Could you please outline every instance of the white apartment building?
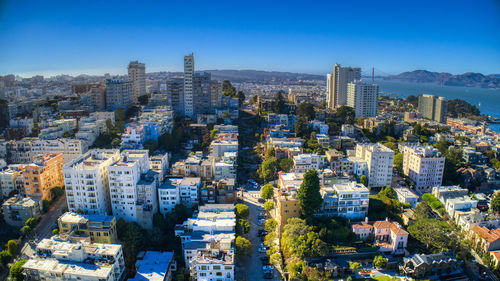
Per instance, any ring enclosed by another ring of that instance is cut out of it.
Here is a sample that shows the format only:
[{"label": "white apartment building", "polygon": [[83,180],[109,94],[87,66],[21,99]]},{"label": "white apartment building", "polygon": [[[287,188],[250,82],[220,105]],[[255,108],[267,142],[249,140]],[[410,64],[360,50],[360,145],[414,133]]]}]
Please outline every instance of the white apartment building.
[{"label": "white apartment building", "polygon": [[295,173],[304,173],[308,170],[313,169],[320,170],[327,166],[327,157],[324,155],[319,155],[315,153],[303,153],[293,157],[293,161],[294,165],[293,167]]},{"label": "white apartment building", "polygon": [[132,81],[134,101],[136,104],[138,101],[138,97],[146,95],[146,75],[145,64],[138,61],[131,61],[128,66],[128,77],[130,81]]},{"label": "white apartment building", "polygon": [[140,124],[130,123],[128,124],[127,124],[125,128],[125,132],[122,135],[122,143],[129,143],[140,144],[144,143],[146,137],[145,135],[145,131],[144,126]]},{"label": "white apartment building", "polygon": [[170,212],[172,212],[177,204],[180,204],[179,186],[177,183],[179,179],[167,179],[158,187],[158,191],[159,211],[164,215]]},{"label": "white apartment building", "polygon": [[373,144],[357,144],[356,149],[356,158],[362,159],[366,161],[368,166],[368,187],[383,187],[391,185],[393,166],[394,151],[387,147],[379,143]]},{"label": "white apartment building", "polygon": [[190,274],[194,280],[203,281],[209,281],[218,280],[231,281],[235,280],[234,273],[235,264],[234,259],[234,252],[225,250],[213,249],[206,249],[197,251],[197,255],[191,259],[190,266]]},{"label": "white apartment building", "polygon": [[33,155],[49,153],[62,153],[64,158],[64,163],[68,163],[73,160],[77,158],[88,151],[88,146],[86,142],[78,139],[60,138],[61,139],[49,140],[43,140],[41,139],[34,142],[31,147]]},{"label": "white apartment building", "polygon": [[325,147],[328,147],[330,144],[330,137],[326,134],[318,134],[317,133],[316,138],[318,142],[318,143]]},{"label": "white apartment building", "polygon": [[331,109],[337,108],[343,105],[347,105],[347,87],[349,82],[355,81],[361,79],[361,68],[346,67],[342,67],[338,64],[335,64],[333,68],[333,74],[327,74],[327,107]]},{"label": "white apartment building", "polygon": [[353,219],[357,219],[366,217],[368,213],[369,199],[369,190],[362,184],[354,182],[348,182],[350,183],[339,184],[335,184],[331,187],[322,187],[320,191],[323,198],[323,205],[321,211],[321,215],[334,216],[339,216]]},{"label": "white apartment building", "polygon": [[405,187],[406,188],[396,188],[395,190],[397,197],[398,201],[402,202],[403,203],[407,203],[411,205],[411,208],[415,208],[419,200],[419,196],[411,191],[410,189]]},{"label": "white apartment building", "polygon": [[424,146],[404,146],[403,151],[403,173],[407,176],[415,183],[415,188],[420,192],[430,192],[433,187],[441,185],[444,171],[445,159],[438,150],[430,146],[422,147]]},{"label": "white apartment building", "polygon": [[163,180],[168,171],[169,167],[169,165],[170,153],[166,152],[168,153],[161,153],[150,156],[149,161],[151,170],[157,172],[159,177],[160,183],[164,181]]},{"label": "white apartment building", "polygon": [[63,166],[63,170],[68,206],[69,211],[73,212],[82,211],[89,214],[97,214],[104,215],[108,214],[110,207],[108,169],[110,165],[119,159],[119,151],[115,150],[93,149]]},{"label": "white apartment building", "polygon": [[237,153],[235,152],[225,152],[223,157],[221,161],[215,161],[215,158],[214,161],[213,170],[213,174],[214,180],[218,181],[222,179],[236,179],[237,173]]},{"label": "white apartment building", "polygon": [[236,140],[214,140],[210,145],[211,152],[212,156],[216,159],[222,158],[223,157],[225,152],[237,152],[238,150],[238,141]]},{"label": "white apartment building", "polygon": [[17,191],[18,194],[24,195],[25,192],[24,187],[23,173],[24,169],[24,165],[18,164],[11,164],[13,165],[8,165],[6,169],[0,170],[0,186],[1,194],[4,198],[8,198],[13,191]]},{"label": "white apartment building", "polygon": [[44,239],[39,242],[33,257],[28,260],[23,266],[23,271],[27,280],[54,280],[65,281],[76,280],[99,281],[120,281],[126,278],[124,257],[121,244],[107,244],[84,242],[72,242],[56,238],[55,236],[50,239]]},{"label": "white apartment building", "polygon": [[106,79],[106,106],[108,110],[115,110],[121,107],[125,111],[129,109],[134,103],[134,98],[133,85],[131,81],[126,81],[115,79]]},{"label": "white apartment building", "polygon": [[378,93],[378,85],[374,84],[368,84],[361,81],[354,81],[348,84],[347,97],[347,105],[353,108],[355,113],[355,118],[362,117],[377,117]]},{"label": "white apartment building", "polygon": [[323,122],[315,120],[311,120],[313,121],[309,121],[309,127],[313,129],[314,130],[318,130],[318,133],[321,134],[328,135],[329,127],[329,125]]},{"label": "white apartment building", "polygon": [[24,118],[15,118],[10,120],[9,122],[9,126],[12,127],[21,127],[25,128],[26,137],[32,134],[32,131],[34,127],[34,122],[32,118],[28,118],[26,117]]},{"label": "white apartment building", "polygon": [[302,148],[304,142],[303,139],[299,138],[277,138],[271,137],[267,139],[267,147],[269,148],[271,147],[283,149],[286,148],[294,148],[299,147],[297,148]]},{"label": "white apartment building", "polygon": [[137,222],[144,227],[149,228],[152,226],[152,217],[157,209],[157,184],[158,182],[156,174],[149,173],[149,155],[148,150],[123,150],[120,156],[120,159],[108,167],[108,173],[112,211],[114,216],[118,218],[123,218],[127,221]]},{"label": "white apartment building", "polygon": [[236,125],[214,125],[214,127],[213,129],[217,131],[219,133],[231,133],[238,134],[238,126]]},{"label": "white apartment building", "polygon": [[191,54],[184,57],[184,115],[188,117],[193,117],[194,115],[193,89],[193,78],[195,70],[194,61],[194,56],[191,52]]}]

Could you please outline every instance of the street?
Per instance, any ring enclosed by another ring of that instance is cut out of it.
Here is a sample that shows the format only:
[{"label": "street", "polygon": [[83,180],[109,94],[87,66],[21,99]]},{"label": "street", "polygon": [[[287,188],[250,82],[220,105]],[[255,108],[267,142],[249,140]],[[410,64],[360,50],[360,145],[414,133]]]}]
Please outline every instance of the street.
[{"label": "street", "polygon": [[[262,263],[260,258],[267,255],[264,253],[259,253],[258,249],[261,243],[260,237],[258,235],[258,230],[263,228],[265,225],[258,225],[258,219],[259,213],[262,207],[262,204],[258,203],[258,199],[251,195],[247,192],[244,192],[243,195],[244,203],[249,207],[250,213],[248,220],[251,226],[250,230],[247,237],[252,244],[252,253],[251,257],[247,260],[245,264],[246,280],[263,280],[264,272],[262,268]],[[281,280],[279,272],[275,269],[273,272],[274,278],[270,280]],[[254,194],[256,192],[251,192]]]},{"label": "street", "polygon": [[52,228],[55,223],[57,223],[57,218],[62,214],[62,210],[65,205],[66,207],[66,197],[67,196],[63,195],[53,204],[47,213],[43,214],[40,221],[32,232],[27,237],[22,240],[21,249],[21,256],[25,257],[29,257],[33,254],[35,247],[34,243],[29,243],[33,241],[33,240],[38,241],[44,238],[52,237]]}]

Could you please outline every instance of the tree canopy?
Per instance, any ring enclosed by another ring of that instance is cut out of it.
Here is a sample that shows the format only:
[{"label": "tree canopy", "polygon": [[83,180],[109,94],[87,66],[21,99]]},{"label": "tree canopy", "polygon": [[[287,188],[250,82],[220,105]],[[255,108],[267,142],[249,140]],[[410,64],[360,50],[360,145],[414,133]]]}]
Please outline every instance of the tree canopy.
[{"label": "tree canopy", "polygon": [[235,205],[236,214],[238,218],[244,218],[244,219],[248,217],[250,212],[249,209],[250,208],[246,205],[240,203]]},{"label": "tree canopy", "polygon": [[263,186],[261,190],[261,198],[268,200],[272,198],[273,198],[274,194],[274,189],[273,185],[269,184],[267,184]]},{"label": "tree canopy", "polygon": [[252,247],[252,243],[248,240],[245,238],[241,236],[238,236],[235,241],[236,253],[236,255],[240,258],[245,258],[250,256],[251,255]]},{"label": "tree canopy", "polygon": [[314,106],[312,103],[304,102],[297,106],[297,116],[304,117],[308,119],[309,120],[313,120],[315,117],[315,111]]},{"label": "tree canopy", "polygon": [[292,159],[288,158],[283,158],[282,160],[281,158],[279,165],[282,171],[286,172],[290,172],[293,167],[294,164]]},{"label": "tree canopy", "polygon": [[322,197],[320,193],[320,186],[318,172],[314,169],[309,169],[304,175],[303,181],[300,186],[298,193],[298,202],[300,207],[301,213],[304,217],[312,217],[313,213],[317,210],[321,208],[323,201]]}]

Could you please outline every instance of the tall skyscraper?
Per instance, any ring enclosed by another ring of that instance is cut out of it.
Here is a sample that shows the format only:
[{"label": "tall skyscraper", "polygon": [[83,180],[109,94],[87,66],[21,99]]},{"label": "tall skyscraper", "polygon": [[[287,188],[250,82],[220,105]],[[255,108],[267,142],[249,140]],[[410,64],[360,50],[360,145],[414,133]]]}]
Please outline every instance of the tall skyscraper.
[{"label": "tall skyscraper", "polygon": [[117,108],[121,108],[125,111],[129,109],[133,104],[133,96],[134,98],[132,82],[130,81],[126,81],[115,79],[106,79],[106,108],[109,110],[116,110]]},{"label": "tall skyscraper", "polygon": [[145,68],[145,64],[137,61],[132,61],[129,63],[128,70],[128,76],[130,81],[132,81],[133,85],[133,92],[134,94],[133,99],[134,103],[138,103],[138,97],[145,95],[146,95],[146,81]]},{"label": "tall skyscraper", "polygon": [[194,61],[194,56],[192,52],[191,54],[184,57],[184,115],[188,117],[194,117],[193,92],[193,78],[195,70]]},{"label": "tall skyscraper", "polygon": [[424,118],[436,121],[442,123],[446,123],[447,115],[447,102],[445,98],[436,96],[423,94],[418,97],[418,110]]},{"label": "tall skyscraper", "polygon": [[359,80],[352,82],[348,83],[347,96],[347,105],[354,109],[356,118],[361,117],[377,117],[378,93],[378,85],[374,84],[363,83],[363,82]]},{"label": "tall skyscraper", "polygon": [[361,69],[352,67],[342,67],[338,64],[335,64],[333,68],[333,74],[327,74],[327,104],[328,108],[333,109],[347,104],[347,89],[348,83],[361,79]]}]

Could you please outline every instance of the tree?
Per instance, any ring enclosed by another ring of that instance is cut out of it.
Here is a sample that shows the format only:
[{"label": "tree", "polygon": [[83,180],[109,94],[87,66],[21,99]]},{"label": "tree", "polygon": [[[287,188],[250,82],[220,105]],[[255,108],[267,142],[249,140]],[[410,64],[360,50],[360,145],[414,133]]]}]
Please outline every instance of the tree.
[{"label": "tree", "polygon": [[52,230],[53,235],[59,235],[59,230],[60,229],[56,228]]},{"label": "tree", "polygon": [[284,113],[285,111],[285,101],[284,99],[281,91],[279,91],[275,96],[274,111],[275,113],[280,114]]},{"label": "tree", "polygon": [[236,89],[231,83],[229,80],[225,80],[223,81],[222,90],[223,96],[235,97],[236,93]]},{"label": "tree", "polygon": [[392,199],[396,199],[397,196],[395,191],[393,187],[391,186],[386,186],[383,191],[383,195],[384,195],[388,198]]},{"label": "tree", "polygon": [[252,247],[252,243],[248,240],[241,236],[238,236],[235,241],[236,253],[236,254],[240,259],[248,257],[251,255]]},{"label": "tree", "polygon": [[144,149],[145,149],[149,150],[149,154],[152,155],[154,151],[156,151],[158,149],[158,145],[157,141],[153,140],[149,140],[144,143]]},{"label": "tree", "polygon": [[267,184],[263,186],[261,190],[261,198],[266,199],[264,200],[268,200],[272,198],[273,198],[274,194],[274,189],[273,185],[269,184]]},{"label": "tree", "polygon": [[403,172],[403,153],[399,153],[394,156],[393,164],[394,168],[398,171],[399,174],[402,174]]},{"label": "tree", "polygon": [[360,263],[356,262],[349,262],[349,266],[350,270],[354,272],[360,270],[362,266],[361,265]]},{"label": "tree", "polygon": [[386,267],[387,265],[387,259],[382,256],[376,256],[373,261],[373,266],[377,268],[377,269],[381,269]]},{"label": "tree", "polygon": [[314,106],[312,103],[304,102],[297,106],[297,114],[298,116],[307,118],[309,120],[313,120],[315,117],[315,111]]},{"label": "tree", "polygon": [[10,276],[11,280],[20,281],[24,279],[23,270],[23,265],[28,261],[24,259],[23,259],[16,262],[11,266],[10,271]]},{"label": "tree", "polygon": [[282,171],[286,172],[290,172],[294,164],[292,159],[288,158],[284,158],[280,161],[279,165]]},{"label": "tree", "polygon": [[274,202],[272,201],[266,201],[264,204],[264,208],[266,211],[270,211],[274,209],[275,207]]},{"label": "tree", "polygon": [[36,225],[39,222],[34,218],[33,217],[28,219],[27,219],[25,223],[25,225],[33,229]]},{"label": "tree", "polygon": [[437,250],[442,251],[447,249],[446,247],[448,243],[449,239],[447,234],[451,232],[451,230],[449,226],[446,222],[435,219],[423,219],[415,221],[411,226],[408,227],[409,234],[417,240],[424,244],[428,251],[431,246]]},{"label": "tree", "polygon": [[429,216],[432,210],[430,206],[425,202],[419,202],[416,206],[414,210],[414,219],[417,220],[425,219],[429,218]]},{"label": "tree", "polygon": [[244,104],[245,99],[245,95],[243,91],[238,91],[237,95],[238,97],[238,103],[240,107]]},{"label": "tree", "polygon": [[274,157],[269,157],[264,160],[261,165],[261,178],[268,182],[273,180],[276,179],[279,168],[279,164],[276,158]]},{"label": "tree", "polygon": [[0,262],[3,266],[7,266],[7,264],[11,261],[13,256],[6,250],[0,252]]},{"label": "tree", "polygon": [[149,96],[147,95],[143,95],[138,97],[138,101],[140,105],[147,105],[148,103]]},{"label": "tree", "polygon": [[28,226],[26,225],[22,227],[21,230],[21,231],[25,236],[30,234],[32,230],[33,229]]},{"label": "tree", "polygon": [[268,219],[266,222],[265,226],[265,230],[268,232],[274,232],[276,229],[277,225],[277,221],[273,219]]},{"label": "tree", "polygon": [[303,137],[308,135],[309,128],[307,119],[303,117],[300,117],[295,121],[294,126],[295,133],[300,137]]},{"label": "tree", "polygon": [[362,175],[360,178],[360,183],[367,187],[368,185],[368,179],[366,175]]},{"label": "tree", "polygon": [[313,213],[317,210],[321,208],[323,201],[322,197],[320,193],[320,188],[318,172],[314,169],[309,169],[304,175],[303,181],[300,186],[298,193],[298,202],[303,216],[308,218],[312,217]]},{"label": "tree", "polygon": [[272,254],[270,257],[270,263],[276,266],[281,264],[282,259],[280,253],[277,252],[277,253]]},{"label": "tree", "polygon": [[249,214],[249,207],[247,205],[239,203],[235,205],[236,214],[238,218],[247,218]]},{"label": "tree", "polygon": [[355,113],[353,108],[348,106],[340,106],[336,111],[336,115],[338,119],[343,120],[345,124],[353,124],[355,120]]},{"label": "tree", "polygon": [[271,157],[275,157],[275,151],[274,147],[271,147],[267,149],[265,157],[267,158]]},{"label": "tree", "polygon": [[500,193],[497,193],[491,201],[491,208],[493,212],[500,213]]},{"label": "tree", "polygon": [[9,253],[13,256],[15,255],[17,251],[18,245],[16,240],[9,240],[7,244],[7,248]]},{"label": "tree", "polygon": [[116,138],[111,141],[111,146],[114,148],[118,148],[121,144],[121,140],[118,138]]},{"label": "tree", "polygon": [[250,224],[247,220],[243,219],[238,219],[237,221],[236,230],[236,234],[240,235],[248,233],[250,230]]}]

